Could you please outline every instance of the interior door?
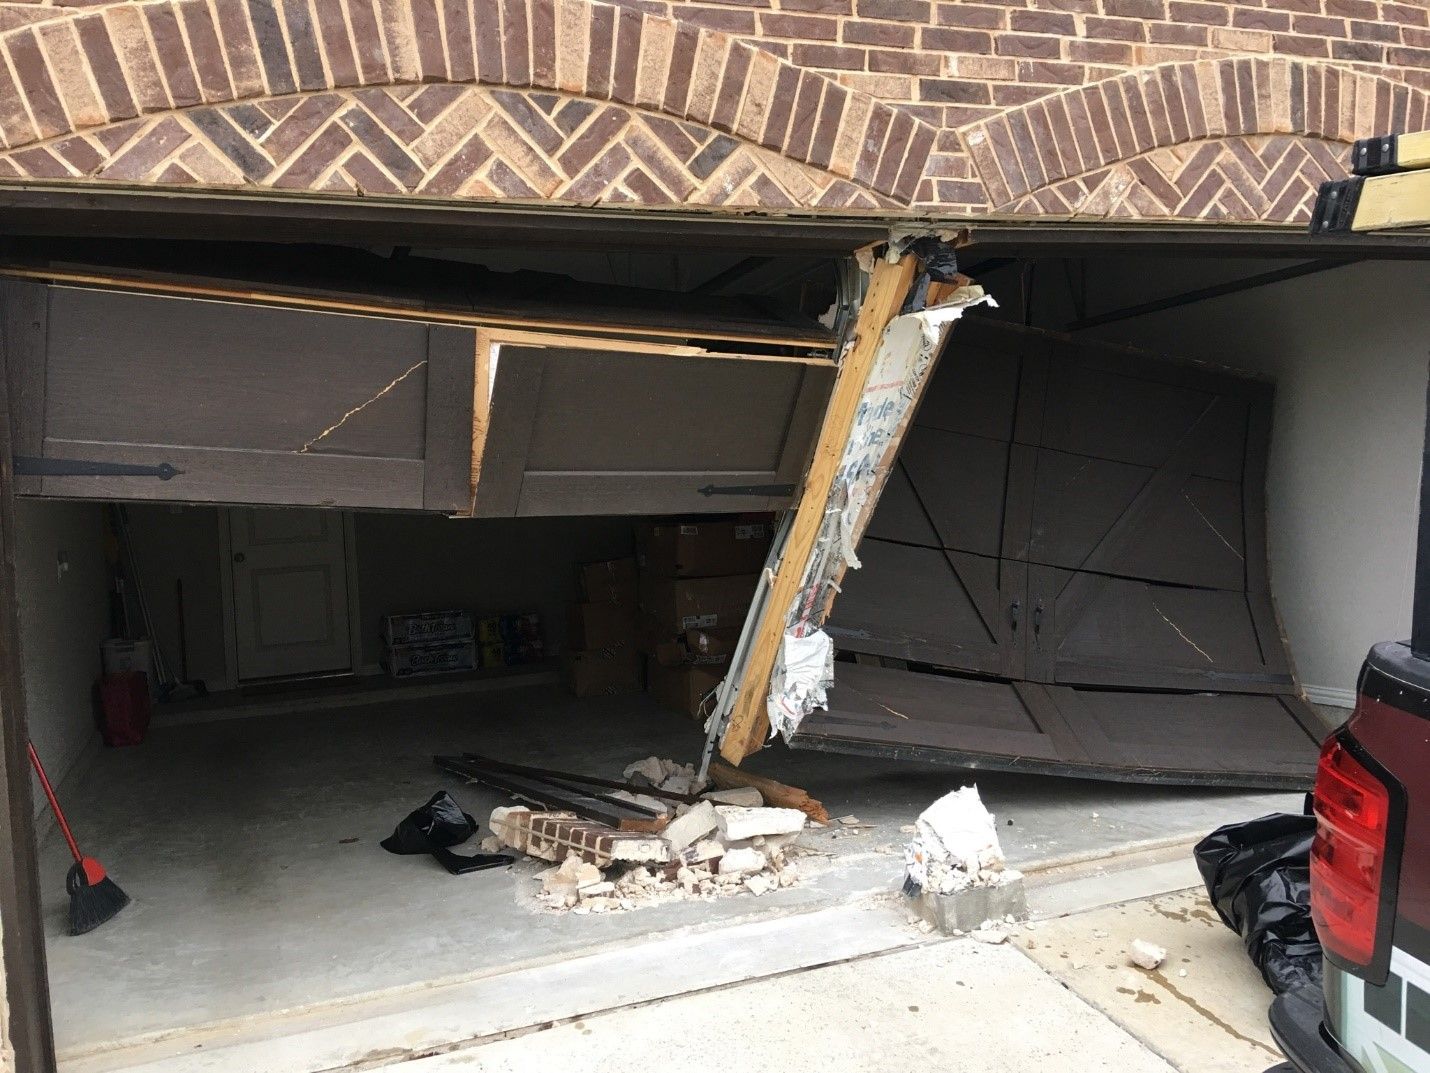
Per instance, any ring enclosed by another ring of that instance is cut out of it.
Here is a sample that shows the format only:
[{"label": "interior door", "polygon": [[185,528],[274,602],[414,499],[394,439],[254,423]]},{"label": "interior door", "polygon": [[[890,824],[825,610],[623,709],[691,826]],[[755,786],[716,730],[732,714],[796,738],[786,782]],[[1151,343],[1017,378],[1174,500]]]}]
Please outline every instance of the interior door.
[{"label": "interior door", "polygon": [[1300,786],[1312,775],[1321,726],[1298,690],[1272,606],[1266,560],[1264,487],[1272,388],[1262,382],[1135,352],[967,318],[955,329],[858,554],[865,567],[848,575],[827,628],[839,648],[860,658],[839,666],[830,711],[807,718],[793,745],[906,755],[986,767],[1045,770],[1112,778]]},{"label": "interior door", "polygon": [[228,511],[237,669],[239,681],[345,671],[352,669],[347,576],[347,549],[343,516],[339,512],[310,509],[234,509]]}]

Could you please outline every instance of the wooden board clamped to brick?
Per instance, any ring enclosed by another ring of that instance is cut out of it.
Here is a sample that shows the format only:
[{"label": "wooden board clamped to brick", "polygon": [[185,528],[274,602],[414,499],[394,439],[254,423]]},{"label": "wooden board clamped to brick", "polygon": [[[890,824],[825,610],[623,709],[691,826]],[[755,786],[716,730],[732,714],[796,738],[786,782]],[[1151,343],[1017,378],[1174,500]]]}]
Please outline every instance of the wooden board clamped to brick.
[{"label": "wooden board clamped to brick", "polygon": [[1358,140],[1353,145],[1351,157],[1351,171],[1354,176],[1372,176],[1430,168],[1430,130],[1412,133],[1393,134]]},{"label": "wooden board clamped to brick", "polygon": [[1354,176],[1321,184],[1309,227],[1312,234],[1332,234],[1430,226],[1430,168],[1373,176]]}]

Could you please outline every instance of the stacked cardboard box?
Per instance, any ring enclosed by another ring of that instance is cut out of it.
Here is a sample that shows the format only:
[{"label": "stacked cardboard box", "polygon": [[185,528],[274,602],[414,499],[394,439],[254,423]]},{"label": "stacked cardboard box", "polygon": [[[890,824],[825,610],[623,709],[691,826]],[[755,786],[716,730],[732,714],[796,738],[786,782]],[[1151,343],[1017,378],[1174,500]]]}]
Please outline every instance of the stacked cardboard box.
[{"label": "stacked cardboard box", "polygon": [[637,532],[641,643],[648,657],[648,691],[663,705],[693,716],[701,715],[701,701],[722,679],[747,614],[768,549],[771,533],[769,524],[713,521],[648,525]]},{"label": "stacked cardboard box", "polygon": [[473,618],[468,611],[450,610],[384,616],[382,624],[383,649],[381,663],[394,678],[470,670],[478,665]]},{"label": "stacked cardboard box", "polygon": [[477,635],[479,643],[480,665],[484,670],[539,662],[546,656],[539,615],[535,613],[524,613],[484,617],[479,621]]},{"label": "stacked cardboard box", "polygon": [[581,600],[573,606],[570,621],[569,651],[566,664],[568,684],[577,697],[640,692],[643,684],[643,663],[638,644],[638,590],[636,560],[628,558],[584,564],[580,568]]}]

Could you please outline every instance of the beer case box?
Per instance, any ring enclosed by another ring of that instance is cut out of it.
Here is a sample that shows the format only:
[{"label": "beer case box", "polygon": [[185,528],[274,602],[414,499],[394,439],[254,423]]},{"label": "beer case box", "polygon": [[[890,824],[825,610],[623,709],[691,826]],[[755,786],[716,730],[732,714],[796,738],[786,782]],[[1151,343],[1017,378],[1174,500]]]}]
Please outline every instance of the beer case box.
[{"label": "beer case box", "polygon": [[612,651],[576,651],[568,653],[565,666],[567,683],[572,693],[579,697],[633,694],[641,692],[643,687],[643,658],[633,647]]},{"label": "beer case box", "polygon": [[666,667],[694,666],[723,667],[728,663],[738,642],[740,631],[737,627],[724,629],[692,629],[686,631],[674,640],[658,643],[652,648],[656,662]]},{"label": "beer case box", "polygon": [[704,712],[701,708],[702,700],[717,686],[724,676],[724,668],[704,666],[665,667],[652,659],[647,669],[648,679],[647,691],[661,706],[691,717],[703,717],[713,708],[714,697]]},{"label": "beer case box", "polygon": [[382,639],[388,644],[423,644],[470,639],[476,636],[472,614],[464,609],[388,615],[382,618]]},{"label": "beer case box", "polygon": [[580,588],[582,601],[588,603],[601,603],[634,606],[637,601],[637,565],[634,556],[619,559],[580,564]]},{"label": "beer case box", "polygon": [[569,625],[569,647],[574,650],[601,649],[636,646],[638,632],[637,611],[633,604],[597,603],[577,603],[571,607]]},{"label": "beer case box", "polygon": [[384,646],[382,664],[392,677],[402,678],[473,670],[478,666],[476,644],[471,638],[431,644],[392,644]]},{"label": "beer case box", "polygon": [[771,525],[763,522],[703,522],[660,524],[640,528],[637,533],[637,558],[641,573],[659,578],[707,578],[759,572],[764,566],[772,535]]},{"label": "beer case box", "polygon": [[739,629],[743,624],[755,593],[758,574],[705,578],[663,579],[643,576],[641,590],[642,629],[653,644],[669,641],[691,629]]}]

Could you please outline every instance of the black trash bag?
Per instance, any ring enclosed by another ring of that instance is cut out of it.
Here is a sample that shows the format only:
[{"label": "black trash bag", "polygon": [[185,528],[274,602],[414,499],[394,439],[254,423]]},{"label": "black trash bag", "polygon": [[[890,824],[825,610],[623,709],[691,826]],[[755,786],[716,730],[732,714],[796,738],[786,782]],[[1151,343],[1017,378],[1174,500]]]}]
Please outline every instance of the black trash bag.
[{"label": "black trash bag", "polygon": [[1269,987],[1278,995],[1305,986],[1320,987],[1322,974],[1321,947],[1312,922],[1309,904],[1309,856],[1316,823],[1313,816],[1281,813],[1219,828],[1196,845],[1194,855],[1209,896],[1223,922],[1242,937],[1248,953]]},{"label": "black trash bag", "polygon": [[380,845],[389,852],[400,855],[431,854],[450,874],[457,875],[512,864],[513,857],[502,854],[480,854],[464,856],[451,853],[449,847],[466,842],[479,828],[472,816],[464,812],[447,791],[439,791],[423,806],[415,810],[399,823],[391,836],[381,841]]}]

